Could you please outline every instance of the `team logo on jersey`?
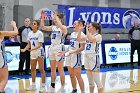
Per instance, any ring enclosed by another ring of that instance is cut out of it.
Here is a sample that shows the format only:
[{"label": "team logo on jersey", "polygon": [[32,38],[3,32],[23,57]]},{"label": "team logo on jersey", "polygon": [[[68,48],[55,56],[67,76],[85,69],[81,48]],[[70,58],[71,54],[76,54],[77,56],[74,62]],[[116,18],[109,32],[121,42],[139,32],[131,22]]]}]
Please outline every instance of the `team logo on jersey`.
[{"label": "team logo on jersey", "polygon": [[135,10],[127,10],[124,14],[122,19],[124,28],[130,28],[134,26],[134,22],[137,21],[140,25],[140,17],[139,13]]},{"label": "team logo on jersey", "polygon": [[117,56],[118,56],[118,52],[116,48],[115,47],[111,47],[108,53],[108,54],[112,60],[116,60]]}]

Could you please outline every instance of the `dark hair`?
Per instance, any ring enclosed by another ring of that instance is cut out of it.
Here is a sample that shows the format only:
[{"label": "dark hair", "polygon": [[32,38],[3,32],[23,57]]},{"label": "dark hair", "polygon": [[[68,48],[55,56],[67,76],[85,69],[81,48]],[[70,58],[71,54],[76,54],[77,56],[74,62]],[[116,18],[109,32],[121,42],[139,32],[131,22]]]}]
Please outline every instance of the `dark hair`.
[{"label": "dark hair", "polygon": [[57,14],[58,18],[62,20],[64,18],[64,14]]},{"label": "dark hair", "polygon": [[85,21],[81,20],[77,20],[80,25],[80,23],[84,26],[85,25]]},{"label": "dark hair", "polygon": [[40,23],[39,20],[32,20],[35,21],[37,23],[38,29],[40,27]]},{"label": "dark hair", "polygon": [[40,26],[40,22],[37,20],[33,20],[36,21],[37,25]]},{"label": "dark hair", "polygon": [[99,34],[102,34],[101,27],[101,25],[99,23],[91,22],[91,24],[94,28],[95,27]]},{"label": "dark hair", "polygon": [[83,31],[84,34],[86,34],[86,27],[84,27],[85,25],[85,21],[81,20],[75,20],[78,21],[79,25],[81,23],[84,28]]}]

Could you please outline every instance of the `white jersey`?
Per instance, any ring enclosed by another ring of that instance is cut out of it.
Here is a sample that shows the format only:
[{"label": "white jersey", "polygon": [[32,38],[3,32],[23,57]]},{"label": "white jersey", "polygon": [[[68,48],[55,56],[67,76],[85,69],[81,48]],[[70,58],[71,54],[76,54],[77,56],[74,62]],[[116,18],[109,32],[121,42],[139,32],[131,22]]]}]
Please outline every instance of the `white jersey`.
[{"label": "white jersey", "polygon": [[0,39],[0,53],[4,50],[1,48],[5,45],[3,45],[3,40]]},{"label": "white jersey", "polygon": [[[83,66],[82,65],[81,57],[81,53],[77,53],[79,54],[73,54],[67,57],[66,60],[66,66],[69,66],[75,68]],[[75,32],[71,33],[70,43],[69,50],[70,51],[76,50],[76,49],[80,48],[80,44],[82,43],[86,43],[86,40],[81,42],[78,42],[77,39],[78,32]],[[84,37],[85,39],[85,35],[82,31],[81,35],[82,39]]]},{"label": "white jersey", "polygon": [[3,40],[0,40],[0,68],[4,68],[8,66],[7,65],[5,54],[5,45]]},{"label": "white jersey", "polygon": [[51,39],[51,44],[55,45],[58,44],[63,44],[65,39],[65,34],[62,33],[61,29],[56,27],[57,26],[52,26],[52,30]]},{"label": "white jersey", "polygon": [[39,29],[35,34],[33,31],[29,32],[28,36],[28,40],[29,40],[31,45],[31,49],[32,49],[37,46],[38,43],[41,42],[43,43],[44,42],[44,38],[43,34]]},{"label": "white jersey", "polygon": [[96,38],[97,42],[90,42],[87,38],[86,42],[85,51],[87,53],[93,53],[98,54],[99,52],[99,45],[100,45],[102,40],[102,36],[99,34],[93,34],[92,37],[95,38]]},{"label": "white jersey", "polygon": [[[71,32],[70,45],[69,49],[71,50],[74,50],[80,48],[80,43],[86,43],[86,41],[78,42],[77,39],[78,32],[73,32],[72,34]],[[81,34],[81,38],[86,37],[84,33],[82,31]]]}]

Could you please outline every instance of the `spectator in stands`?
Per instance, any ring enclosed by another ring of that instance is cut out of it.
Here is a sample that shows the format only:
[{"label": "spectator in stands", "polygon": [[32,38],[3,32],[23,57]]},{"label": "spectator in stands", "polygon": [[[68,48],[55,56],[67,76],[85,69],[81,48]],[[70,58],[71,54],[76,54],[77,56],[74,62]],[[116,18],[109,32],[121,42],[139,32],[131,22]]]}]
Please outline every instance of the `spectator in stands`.
[{"label": "spectator in stands", "polygon": [[67,33],[65,41],[66,40],[70,40],[71,35],[69,33],[68,35]]},{"label": "spectator in stands", "polygon": [[9,39],[5,40],[5,43],[9,43],[18,42],[16,41],[14,36],[10,36]]},{"label": "spectator in stands", "polygon": [[71,34],[67,34],[65,38],[65,44],[69,44],[70,42],[70,40]]},{"label": "spectator in stands", "polygon": [[121,37],[120,34],[115,34],[114,38],[111,39],[113,40],[120,40]]}]

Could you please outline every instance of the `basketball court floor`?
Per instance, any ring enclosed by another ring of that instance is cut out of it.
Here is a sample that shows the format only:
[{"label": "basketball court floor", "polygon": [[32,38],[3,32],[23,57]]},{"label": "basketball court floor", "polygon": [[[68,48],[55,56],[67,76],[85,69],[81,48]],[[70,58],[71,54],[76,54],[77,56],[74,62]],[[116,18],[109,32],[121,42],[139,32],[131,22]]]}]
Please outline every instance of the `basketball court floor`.
[{"label": "basketball court floor", "polygon": [[[109,70],[109,68],[105,70],[102,70],[101,68],[101,74],[100,72],[102,82],[104,86],[104,93],[140,93],[140,69],[117,69]],[[8,83],[6,87],[6,93],[39,93],[40,82],[40,73],[38,73],[37,76],[36,80],[36,84],[37,90],[35,91],[25,91],[25,88],[30,86],[31,82],[31,76],[29,75],[20,76],[14,75],[10,75],[9,78]],[[46,73],[46,85],[47,93],[70,93],[72,90],[72,88],[69,76],[67,70],[66,73],[66,83],[64,89],[61,89],[60,78],[58,74],[56,81],[56,86],[55,90],[51,90],[50,87],[50,72]],[[82,76],[84,80],[85,88],[86,92],[84,93],[89,93],[89,88],[88,81],[87,79],[85,70],[82,70]],[[77,85],[78,91],[77,93],[80,93],[80,89]],[[97,86],[95,89],[95,93],[99,93],[97,91]]]}]

